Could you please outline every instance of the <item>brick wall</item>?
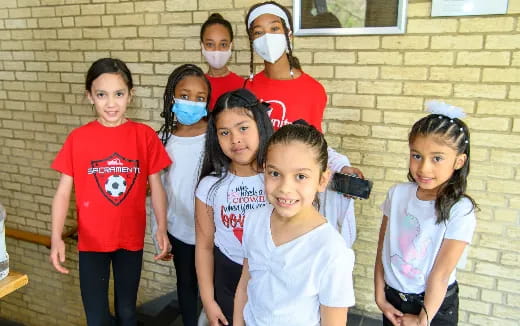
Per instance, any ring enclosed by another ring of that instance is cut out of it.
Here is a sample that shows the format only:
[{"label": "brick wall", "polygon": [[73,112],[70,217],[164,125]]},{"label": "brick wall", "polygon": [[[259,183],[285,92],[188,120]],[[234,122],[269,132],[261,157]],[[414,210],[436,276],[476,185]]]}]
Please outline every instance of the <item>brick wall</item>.
[{"label": "brick wall", "polygon": [[[376,242],[381,213],[378,207],[390,185],[405,180],[407,169],[407,132],[413,121],[422,116],[423,102],[433,98],[441,98],[464,108],[469,114],[468,122],[472,132],[472,170],[468,189],[481,206],[477,230],[465,270],[458,272],[461,285],[460,325],[517,325],[520,318],[520,116],[520,21],[520,0],[509,0],[508,14],[494,16],[430,18],[431,0],[409,0],[407,34],[382,36],[296,37],[295,51],[305,70],[323,83],[329,95],[324,125],[330,145],[344,153],[375,182],[373,196],[367,201],[357,202],[358,239],[355,245],[356,254],[355,281],[358,312],[378,314],[373,301],[372,279]],[[168,0],[146,1],[102,0],[1,0],[0,8],[0,200],[8,211],[8,227],[45,234],[50,230],[50,204],[59,176],[48,167],[70,130],[93,119],[94,113],[85,99],[83,89],[84,75],[91,62],[100,57],[111,56],[126,60],[134,74],[138,96],[129,112],[130,117],[148,123],[156,129],[160,126],[161,96],[169,73],[179,64],[188,62],[202,64],[198,41],[199,27],[211,12],[219,11],[233,23],[237,35],[231,69],[243,75],[247,75],[249,55],[243,22],[246,9],[257,0]],[[32,325],[83,325],[84,319],[79,292],[75,241],[68,241],[67,264],[72,274],[65,276],[54,272],[47,260],[48,248],[8,238],[7,243],[12,268],[29,274],[30,284],[0,301],[0,316]],[[175,279],[170,263],[153,263],[151,243],[148,237],[139,303],[173,290]],[[68,218],[67,227],[74,225],[74,218]],[[283,0],[290,7],[293,1]]]}]

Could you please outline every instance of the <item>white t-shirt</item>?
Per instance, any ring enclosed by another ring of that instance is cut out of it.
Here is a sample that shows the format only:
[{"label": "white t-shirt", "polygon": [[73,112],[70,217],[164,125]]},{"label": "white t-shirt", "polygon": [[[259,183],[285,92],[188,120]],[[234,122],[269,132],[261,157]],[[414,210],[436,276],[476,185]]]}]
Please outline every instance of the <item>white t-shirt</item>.
[{"label": "white t-shirt", "polygon": [[[435,210],[435,201],[427,201],[419,200],[416,195],[418,185],[414,183],[402,183],[394,186],[389,190],[386,200],[381,206],[384,215],[388,217],[388,222],[385,234],[382,252],[382,259],[385,281],[391,287],[405,293],[421,293],[425,291],[426,283],[444,238],[458,240],[471,243],[472,237],[477,222],[471,202],[468,198],[460,199],[451,209],[449,218],[445,223],[436,224],[437,216]],[[449,277],[449,285],[456,280],[456,268]]]},{"label": "white t-shirt", "polygon": [[[195,226],[194,221],[195,219],[194,204],[195,191],[199,176],[204,154],[205,134],[192,137],[180,137],[173,135],[170,136],[165,148],[170,158],[173,162],[164,174],[160,175],[166,192],[168,201],[167,218],[167,229],[169,233],[186,244],[195,245]],[[151,210],[152,233],[155,234],[157,226],[153,210]]]},{"label": "white t-shirt", "polygon": [[195,191],[198,180],[204,154],[205,134],[192,137],[180,137],[172,135],[166,145],[166,149],[173,163],[164,176],[164,183],[167,194],[168,202],[168,232],[178,239],[188,244],[195,245],[195,228],[194,219]]},{"label": "white t-shirt", "polygon": [[348,248],[338,232],[328,223],[324,223],[313,230],[285,244],[276,247],[271,237],[270,218],[273,207],[269,204],[251,213],[246,222],[243,247],[245,256],[248,260],[250,278],[247,288],[248,300],[244,309],[244,318],[247,326],[267,325],[274,326],[320,326],[320,304],[331,307],[346,307],[353,306],[355,302],[352,278],[352,273],[354,262],[354,252]]},{"label": "white t-shirt", "polygon": [[264,206],[266,203],[266,198],[264,190],[264,174],[259,174],[248,177],[240,177],[228,172],[228,175],[211,190],[212,186],[217,182],[219,178],[212,176],[204,177],[199,184],[196,191],[196,197],[200,200],[213,208],[215,229],[214,243],[227,258],[241,265],[243,264],[243,257],[242,240],[244,223],[251,210]]},{"label": "white t-shirt", "polygon": [[[329,183],[329,187],[323,192],[319,194],[320,204],[320,213],[327,218],[328,221],[334,228],[338,230],[346,241],[347,247],[351,248],[356,238],[356,226],[354,205],[354,201],[352,198],[348,198],[330,188],[330,180]],[[340,171],[344,166],[351,166],[349,159],[344,155],[340,154],[328,146],[328,166],[332,173]]]}]

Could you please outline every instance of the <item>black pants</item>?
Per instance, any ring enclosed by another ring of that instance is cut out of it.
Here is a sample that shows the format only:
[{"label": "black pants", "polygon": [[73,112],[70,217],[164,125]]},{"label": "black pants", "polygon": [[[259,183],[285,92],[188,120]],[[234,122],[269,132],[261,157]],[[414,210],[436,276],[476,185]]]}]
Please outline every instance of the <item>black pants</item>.
[{"label": "black pants", "polygon": [[[112,325],[129,326],[133,326],[137,325],[136,309],[136,303],[142,265],[143,250],[131,251],[120,249],[113,252],[79,252],[79,270],[81,294],[86,315],[88,326],[107,326]],[[109,310],[108,295],[108,289],[110,274],[110,265],[112,265],[114,279],[115,313],[115,320],[111,315]]]},{"label": "black pants", "polygon": [[[429,315],[431,326],[456,326],[458,323],[458,314],[459,300],[458,295],[459,291],[457,282],[455,282],[448,287],[447,294],[432,321],[431,319],[432,315]],[[385,287],[385,294],[387,301],[391,303],[395,308],[404,313],[419,315],[422,309],[422,305],[424,297],[424,294],[413,295],[413,299],[405,301],[399,296],[397,291],[389,287]],[[383,314],[383,325],[388,326],[392,326],[392,324]]]},{"label": "black pants", "polygon": [[232,326],[233,318],[233,308],[235,293],[242,271],[242,265],[236,263],[228,258],[216,247],[214,247],[214,291],[215,299],[229,323],[229,326]]},{"label": "black pants", "polygon": [[198,298],[198,286],[195,265],[195,246],[182,242],[168,233],[168,237],[172,246],[173,262],[175,267],[177,279],[177,289],[179,305],[184,326],[197,326],[197,323],[200,312],[200,306]]}]

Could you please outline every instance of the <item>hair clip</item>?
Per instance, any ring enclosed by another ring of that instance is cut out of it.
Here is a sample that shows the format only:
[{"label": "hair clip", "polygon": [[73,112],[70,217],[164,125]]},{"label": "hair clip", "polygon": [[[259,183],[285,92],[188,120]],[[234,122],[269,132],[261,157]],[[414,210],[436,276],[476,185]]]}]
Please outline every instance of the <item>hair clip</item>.
[{"label": "hair clip", "polygon": [[432,100],[425,103],[428,112],[432,114],[436,114],[447,117],[451,119],[455,119],[456,118],[460,119],[466,116],[465,115],[464,111],[460,108],[446,103],[441,101]]},{"label": "hair clip", "polygon": [[439,115],[438,118],[441,119],[444,117],[441,115]]},{"label": "hair clip", "polygon": [[451,123],[455,122],[451,119],[450,122]]},{"label": "hair clip", "polygon": [[465,140],[466,145],[468,143],[470,142],[467,140]]},{"label": "hair clip", "polygon": [[462,132],[463,132],[463,128],[461,127],[458,129]]}]

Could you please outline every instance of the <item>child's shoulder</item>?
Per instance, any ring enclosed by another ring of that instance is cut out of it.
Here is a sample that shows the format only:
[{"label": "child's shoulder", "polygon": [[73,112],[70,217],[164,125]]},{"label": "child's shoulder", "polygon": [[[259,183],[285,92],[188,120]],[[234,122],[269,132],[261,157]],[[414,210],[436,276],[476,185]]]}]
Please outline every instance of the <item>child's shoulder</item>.
[{"label": "child's shoulder", "polygon": [[129,119],[127,122],[128,123],[130,127],[140,130],[144,132],[156,135],[157,134],[156,132],[153,128],[146,124],[141,122],[134,121]]},{"label": "child's shoulder", "polygon": [[220,179],[219,177],[213,174],[211,174],[209,175],[204,177],[200,180],[199,184],[211,184],[211,185],[215,183],[216,181]]},{"label": "child's shoulder", "polygon": [[470,215],[474,216],[475,210],[475,208],[473,202],[466,196],[462,196],[452,207],[450,211],[450,218],[452,218],[455,216],[465,216]]},{"label": "child's shoulder", "polygon": [[312,247],[318,252],[320,252],[317,257],[323,266],[332,266],[338,264],[346,269],[352,269],[355,261],[355,255],[352,249],[348,248],[344,238],[342,238],[338,231],[332,227],[328,222],[323,227],[321,234],[312,243]]},{"label": "child's shoulder", "polygon": [[98,130],[101,126],[97,120],[92,121],[78,127],[74,128],[69,134],[69,136],[75,136],[73,137],[79,136],[88,135],[94,132],[98,132]]},{"label": "child's shoulder", "polygon": [[333,226],[328,223],[324,223],[324,224],[320,226],[319,233],[316,234],[316,239],[312,240],[314,246],[323,248],[324,251],[329,253],[333,257],[339,252],[350,255],[351,253],[353,256],[353,251],[348,248],[344,238],[340,234]]},{"label": "child's shoulder", "polygon": [[221,178],[213,174],[210,174],[210,175],[203,177],[199,182],[197,188],[197,192],[202,192],[200,191],[207,192],[208,192],[210,188],[212,188],[214,184],[216,184],[220,179]]},{"label": "child's shoulder", "polygon": [[389,188],[388,193],[391,195],[395,193],[400,193],[411,192],[411,191],[415,192],[417,188],[417,184],[414,182],[401,182],[403,183],[398,183],[393,185]]}]

